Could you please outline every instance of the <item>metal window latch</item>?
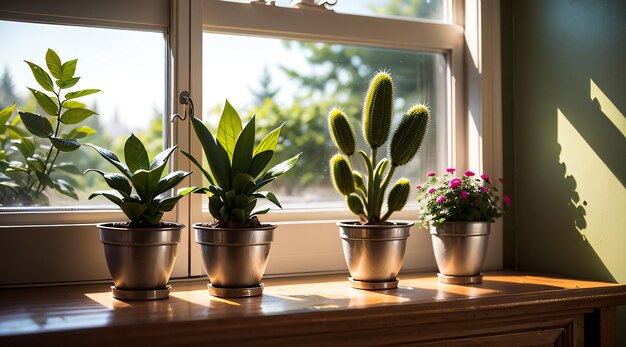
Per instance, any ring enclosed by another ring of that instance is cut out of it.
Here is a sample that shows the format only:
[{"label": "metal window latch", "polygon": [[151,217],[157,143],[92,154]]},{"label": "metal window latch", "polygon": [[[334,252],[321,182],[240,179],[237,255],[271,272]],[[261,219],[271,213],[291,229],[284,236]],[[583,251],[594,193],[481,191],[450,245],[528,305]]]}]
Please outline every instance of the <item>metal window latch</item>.
[{"label": "metal window latch", "polygon": [[293,8],[302,9],[317,9],[322,10],[333,11],[333,6],[337,4],[337,0],[292,0],[289,7]]},{"label": "metal window latch", "polygon": [[183,105],[185,105],[184,114],[183,116],[177,113],[173,114],[171,118],[171,122],[173,123],[175,119],[179,119],[183,122],[187,117],[189,114],[189,117],[194,117],[194,107],[192,99],[189,92],[189,91],[184,90],[186,91],[182,91],[179,95],[179,103]]}]

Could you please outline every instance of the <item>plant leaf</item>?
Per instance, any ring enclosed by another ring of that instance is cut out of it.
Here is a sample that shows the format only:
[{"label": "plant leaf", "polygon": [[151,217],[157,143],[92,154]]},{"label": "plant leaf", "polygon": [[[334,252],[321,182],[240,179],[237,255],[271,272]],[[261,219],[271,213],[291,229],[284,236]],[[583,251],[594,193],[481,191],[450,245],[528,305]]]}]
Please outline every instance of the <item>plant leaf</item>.
[{"label": "plant leaf", "polygon": [[127,178],[123,175],[115,173],[106,173],[100,170],[94,169],[89,169],[85,171],[85,173],[92,172],[96,172],[103,176],[108,186],[118,191],[123,198],[126,199],[130,198],[132,191],[131,186]]},{"label": "plant leaf", "polygon": [[52,116],[58,116],[58,110],[59,110],[58,106],[49,96],[44,93],[31,88],[28,88],[32,94],[35,98],[37,102],[45,112]]},{"label": "plant leaf", "polygon": [[234,151],[232,159],[232,167],[231,172],[232,177],[236,176],[239,173],[247,173],[251,163],[254,143],[255,129],[255,116],[252,116],[239,135]]},{"label": "plant leaf", "polygon": [[192,122],[196,135],[201,143],[212,173],[217,184],[225,189],[230,189],[231,185],[230,178],[230,163],[228,159],[224,162],[223,157],[219,154],[216,142],[211,134],[204,124],[199,119],[192,117]]},{"label": "plant leaf", "polygon": [[186,177],[191,174],[191,172],[181,171],[176,171],[171,173],[170,173],[164,177],[159,180],[155,190],[154,195],[157,196],[173,188],[177,185]]},{"label": "plant leaf", "polygon": [[67,182],[63,180],[59,179],[55,180],[54,185],[55,190],[56,190],[62,194],[72,198],[78,201],[78,197],[76,193],[75,194],[75,189]]},{"label": "plant leaf", "polygon": [[221,116],[217,132],[217,139],[222,145],[228,154],[230,159],[232,159],[237,140],[242,130],[242,123],[239,115],[229,102],[226,100],[225,106]]},{"label": "plant leaf", "polygon": [[300,152],[299,154],[291,158],[280,163],[273,167],[264,174],[263,177],[265,179],[271,177],[277,177],[287,172],[292,168],[294,167],[299,158],[301,154]]},{"label": "plant leaf", "polygon": [[20,118],[29,132],[38,137],[44,138],[48,138],[52,135],[53,131],[52,127],[47,118],[41,116],[37,114],[26,112],[19,111]]},{"label": "plant leaf", "polygon": [[74,139],[80,139],[92,135],[96,133],[96,130],[93,129],[87,126],[80,126],[82,127],[75,128],[71,130],[68,136],[69,138]]},{"label": "plant leaf", "polygon": [[240,173],[235,176],[235,177],[233,181],[233,186],[237,194],[244,193],[248,192],[255,184],[254,179],[253,177],[245,173]]},{"label": "plant leaf", "polygon": [[86,105],[78,101],[72,100],[67,100],[62,103],[62,106],[68,109],[75,108],[82,108],[86,107]]},{"label": "plant leaf", "polygon": [[270,210],[270,208],[265,208],[267,209],[260,210],[255,212],[250,215],[252,216],[259,215],[268,213]]},{"label": "plant leaf", "polygon": [[161,206],[160,204],[159,210],[164,212],[168,212],[172,210],[173,210],[177,203],[184,195],[177,195],[175,196],[169,197],[164,199],[160,201]]},{"label": "plant leaf", "polygon": [[253,155],[255,156],[261,152],[270,151],[275,151],[279,139],[280,133],[282,128],[285,123],[284,123],[272,131],[263,138],[259,144],[255,149]]},{"label": "plant leaf", "polygon": [[62,73],[61,79],[68,79],[73,77],[75,73],[75,71],[77,64],[77,59],[75,59],[66,62],[62,64],[61,69],[61,75]]},{"label": "plant leaf", "polygon": [[274,155],[274,151],[267,150],[259,153],[255,154],[252,160],[248,169],[248,174],[251,176],[256,178],[258,175],[262,173],[269,163]]},{"label": "plant leaf", "polygon": [[113,152],[92,144],[86,143],[85,145],[95,149],[100,155],[116,167],[119,171],[123,173],[126,177],[131,178],[131,174],[129,170],[119,159]]},{"label": "plant leaf", "polygon": [[66,139],[55,137],[50,137],[50,142],[51,140],[52,145],[60,151],[65,152],[69,152],[77,150],[81,145],[76,140],[70,139]]},{"label": "plant leaf", "polygon": [[11,116],[16,106],[16,104],[14,104],[10,106],[1,110],[0,111],[0,126],[4,126]]},{"label": "plant leaf", "polygon": [[101,92],[101,90],[99,89],[84,89],[86,90],[81,90],[72,92],[68,92],[65,96],[66,101],[72,99]]},{"label": "plant leaf", "polygon": [[25,160],[27,160],[27,162],[35,171],[40,172],[45,172],[45,167],[46,169],[45,163],[40,159],[33,157],[29,157]]},{"label": "plant leaf", "polygon": [[268,192],[266,195],[266,199],[273,203],[277,206],[282,209],[282,207],[276,196],[271,192]]},{"label": "plant leaf", "polygon": [[156,173],[156,169],[148,171],[143,169],[139,169],[132,174],[131,179],[132,184],[136,191],[139,196],[143,202],[149,202],[153,200],[155,196],[155,191],[160,178],[160,173],[158,176]]},{"label": "plant leaf", "polygon": [[76,124],[81,122],[91,116],[97,114],[97,113],[91,110],[83,108],[73,108],[65,111],[61,117],[61,123],[70,125],[71,124]]},{"label": "plant leaf", "polygon": [[46,53],[46,62],[48,69],[53,77],[57,79],[60,79],[62,75],[61,72],[61,61],[59,57],[56,52],[49,48],[48,49]]},{"label": "plant leaf", "polygon": [[50,177],[46,173],[42,172],[38,172],[36,171],[35,173],[38,179],[40,184],[44,187],[54,187],[54,184]]},{"label": "plant leaf", "polygon": [[69,173],[74,174],[81,174],[80,170],[72,163],[68,162],[62,162],[54,165],[53,168],[59,170]]},{"label": "plant leaf", "polygon": [[150,170],[150,163],[147,152],[142,142],[133,134],[126,140],[124,148],[125,162],[127,166],[131,172],[135,172],[140,169],[146,170]]},{"label": "plant leaf", "polygon": [[204,176],[208,180],[211,185],[215,184],[212,177],[211,176],[208,171],[206,171],[196,159],[188,153],[184,151],[181,151],[196,167],[200,169]]},{"label": "plant leaf", "polygon": [[58,86],[63,89],[67,89],[72,87],[77,84],[77,83],[80,79],[80,77],[75,77],[71,78],[63,78],[60,80],[58,80],[55,82],[57,86]]},{"label": "plant leaf", "polygon": [[36,80],[40,85],[44,89],[51,92],[53,91],[53,84],[51,78],[46,71],[39,66],[29,61],[25,61],[29,66]]},{"label": "plant leaf", "polygon": [[122,202],[119,206],[127,217],[133,222],[140,223],[142,220],[143,213],[147,210],[147,206],[137,202]]}]

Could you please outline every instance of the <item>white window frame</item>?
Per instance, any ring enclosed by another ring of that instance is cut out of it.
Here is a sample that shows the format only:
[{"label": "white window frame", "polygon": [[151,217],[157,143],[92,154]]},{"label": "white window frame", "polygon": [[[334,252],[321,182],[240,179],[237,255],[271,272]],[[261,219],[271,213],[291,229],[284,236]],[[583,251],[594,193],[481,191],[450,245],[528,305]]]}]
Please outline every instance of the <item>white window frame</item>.
[{"label": "white window frame", "polygon": [[[167,33],[167,110],[181,114],[184,108],[176,102],[181,91],[190,90],[196,109],[202,110],[202,31],[321,41],[331,43],[445,53],[448,59],[448,165],[488,172],[499,178],[502,172],[500,73],[499,0],[449,0],[452,18],[449,23],[415,20],[400,20],[226,2],[215,0],[111,0],[103,1],[66,0],[61,5],[44,0],[4,2],[0,7],[0,19],[43,23],[162,31]],[[95,224],[100,222],[126,219],[120,211],[55,210],[41,211],[0,212],[0,285],[100,280],[109,278]],[[267,271],[268,275],[346,271],[335,221],[354,218],[345,209],[272,211],[262,221],[279,223]],[[195,244],[191,224],[211,218],[202,208],[201,195],[183,198],[178,206],[167,218],[188,225],[180,243],[173,277],[203,276],[200,248]],[[435,269],[428,232],[414,228],[407,249],[404,271]],[[164,122],[165,145],[175,144],[196,156],[201,155],[201,147],[187,126],[174,125],[172,129]],[[502,225],[497,222],[493,229],[485,267],[491,269],[502,268]],[[179,151],[172,166],[180,170],[194,169]],[[393,215],[397,219],[415,220],[416,211],[410,209]],[[180,186],[201,185],[202,179],[198,172]]]}]

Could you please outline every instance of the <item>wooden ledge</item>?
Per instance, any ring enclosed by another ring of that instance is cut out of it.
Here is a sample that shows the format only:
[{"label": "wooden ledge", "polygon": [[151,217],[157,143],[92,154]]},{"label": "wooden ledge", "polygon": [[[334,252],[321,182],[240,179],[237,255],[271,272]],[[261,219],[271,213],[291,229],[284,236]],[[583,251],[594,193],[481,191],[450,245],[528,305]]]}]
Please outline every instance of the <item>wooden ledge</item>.
[{"label": "wooden ledge", "polygon": [[[222,299],[209,296],[206,285],[208,280],[173,283],[170,299],[146,302],[132,301],[123,302],[112,298],[109,285],[88,285],[0,290],[0,345],[48,346],[167,345],[181,346],[228,342],[238,345],[321,345],[332,342],[347,341],[351,344],[368,345],[427,342],[445,341],[481,338],[496,343],[508,334],[525,341],[541,332],[539,341],[565,338],[575,342],[597,337],[614,323],[614,306],[626,304],[626,286],[606,283],[535,276],[514,272],[487,272],[481,285],[452,285],[438,283],[434,273],[402,274],[398,290],[364,291],[350,288],[346,276],[335,275],[265,280],[265,294],[260,297],[237,299]],[[600,319],[594,319],[599,314],[609,315],[609,326],[602,328]]]}]

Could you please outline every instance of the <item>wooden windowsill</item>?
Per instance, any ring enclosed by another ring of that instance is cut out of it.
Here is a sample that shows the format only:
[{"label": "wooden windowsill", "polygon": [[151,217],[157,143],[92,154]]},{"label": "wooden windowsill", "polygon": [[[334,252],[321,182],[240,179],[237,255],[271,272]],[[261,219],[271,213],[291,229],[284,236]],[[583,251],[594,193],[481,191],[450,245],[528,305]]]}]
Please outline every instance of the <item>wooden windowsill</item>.
[{"label": "wooden windowsill", "polygon": [[154,301],[119,301],[112,298],[109,285],[86,285],[0,290],[0,346],[18,345],[41,346],[45,345],[82,346],[142,343],[136,345],[193,345],[197,343],[234,341],[238,344],[292,345],[296,340],[298,345],[312,344],[365,337],[372,345],[416,341],[409,331],[432,340],[455,337],[455,332],[444,332],[447,325],[457,326],[456,333],[460,337],[471,333],[484,335],[499,331],[487,323],[501,321],[512,327],[521,324],[516,331],[528,331],[523,326],[555,312],[590,314],[599,308],[626,304],[626,285],[526,275],[520,272],[486,272],[483,284],[471,285],[450,285],[438,283],[434,273],[402,274],[399,289],[378,291],[365,291],[350,288],[346,276],[335,275],[266,279],[264,296],[239,299],[223,299],[210,296],[206,288],[207,280],[174,283],[169,299]]}]

